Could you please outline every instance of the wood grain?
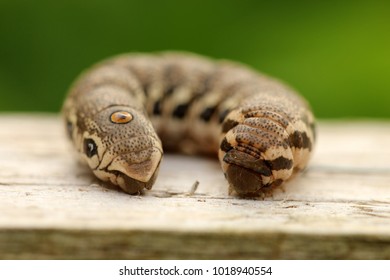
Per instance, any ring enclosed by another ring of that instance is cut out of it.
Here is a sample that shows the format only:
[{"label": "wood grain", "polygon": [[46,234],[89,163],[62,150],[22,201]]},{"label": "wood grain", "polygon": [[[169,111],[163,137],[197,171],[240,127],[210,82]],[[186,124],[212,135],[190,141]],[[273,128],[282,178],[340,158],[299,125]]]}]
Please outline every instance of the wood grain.
[{"label": "wood grain", "polygon": [[[230,258],[251,259],[390,259],[390,137],[390,122],[366,121],[320,122],[317,147],[310,165],[306,172],[269,197],[262,199],[242,199],[228,195],[227,186],[217,160],[179,155],[166,155],[162,165],[159,177],[153,189],[141,196],[131,196],[111,187],[104,186],[91,175],[88,170],[77,164],[70,145],[66,140],[60,119],[57,115],[17,114],[1,114],[0,119],[0,258],[5,259],[222,259]],[[194,193],[192,187],[197,180],[200,184]]]}]

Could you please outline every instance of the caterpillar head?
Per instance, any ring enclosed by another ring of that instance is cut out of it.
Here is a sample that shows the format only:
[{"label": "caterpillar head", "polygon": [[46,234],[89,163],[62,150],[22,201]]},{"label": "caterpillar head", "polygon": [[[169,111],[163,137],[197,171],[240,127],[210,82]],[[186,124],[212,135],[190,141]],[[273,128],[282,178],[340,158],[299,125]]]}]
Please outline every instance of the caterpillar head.
[{"label": "caterpillar head", "polygon": [[74,140],[83,159],[89,166],[97,177],[104,181],[108,181],[120,187],[127,193],[134,194],[141,192],[145,188],[150,190],[156,179],[163,152],[160,140],[156,134],[151,124],[140,111],[129,107],[117,106],[111,106],[97,113],[90,117],[78,118],[76,127],[83,133],[78,136],[73,132]]}]

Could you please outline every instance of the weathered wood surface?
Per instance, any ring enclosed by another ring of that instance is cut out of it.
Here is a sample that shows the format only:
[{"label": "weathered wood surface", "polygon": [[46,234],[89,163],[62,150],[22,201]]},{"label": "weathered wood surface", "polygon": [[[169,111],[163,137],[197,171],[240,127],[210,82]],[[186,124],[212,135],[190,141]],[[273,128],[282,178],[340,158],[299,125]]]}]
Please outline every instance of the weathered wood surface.
[{"label": "weathered wood surface", "polygon": [[[137,259],[206,258],[319,259],[390,259],[390,122],[319,122],[318,141],[314,156],[306,173],[264,200],[242,199],[228,195],[227,186],[217,161],[209,159],[166,154],[157,182],[153,189],[142,196],[130,196],[116,189],[104,187],[84,168],[78,165],[63,132],[60,117],[52,115],[4,114],[0,116],[0,259],[40,259],[44,258],[87,259],[109,258],[114,259],[133,258]],[[199,181],[199,188],[192,194],[191,189],[195,181]]]}]

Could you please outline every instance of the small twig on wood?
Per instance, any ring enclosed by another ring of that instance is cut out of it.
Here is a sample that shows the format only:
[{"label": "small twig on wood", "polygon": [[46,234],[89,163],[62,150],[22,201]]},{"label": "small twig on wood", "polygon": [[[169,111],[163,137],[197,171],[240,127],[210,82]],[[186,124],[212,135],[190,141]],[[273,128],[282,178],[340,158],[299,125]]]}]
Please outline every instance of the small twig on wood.
[{"label": "small twig on wood", "polygon": [[199,185],[199,181],[196,180],[193,185],[192,185],[190,190],[187,194],[187,196],[191,196],[194,195],[194,194],[196,191]]}]

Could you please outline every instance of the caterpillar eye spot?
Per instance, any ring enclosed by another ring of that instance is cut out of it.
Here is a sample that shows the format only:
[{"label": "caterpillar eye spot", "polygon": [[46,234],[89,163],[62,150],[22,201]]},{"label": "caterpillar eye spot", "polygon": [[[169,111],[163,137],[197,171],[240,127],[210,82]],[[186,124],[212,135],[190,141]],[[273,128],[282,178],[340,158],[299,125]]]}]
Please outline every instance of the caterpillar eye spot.
[{"label": "caterpillar eye spot", "polygon": [[119,112],[114,112],[110,117],[111,122],[117,124],[125,124],[129,122],[133,119],[133,117],[129,112],[123,111],[117,111]]},{"label": "caterpillar eye spot", "polygon": [[97,154],[97,146],[93,139],[86,138],[88,139],[84,139],[84,152],[87,156],[89,158]]}]

